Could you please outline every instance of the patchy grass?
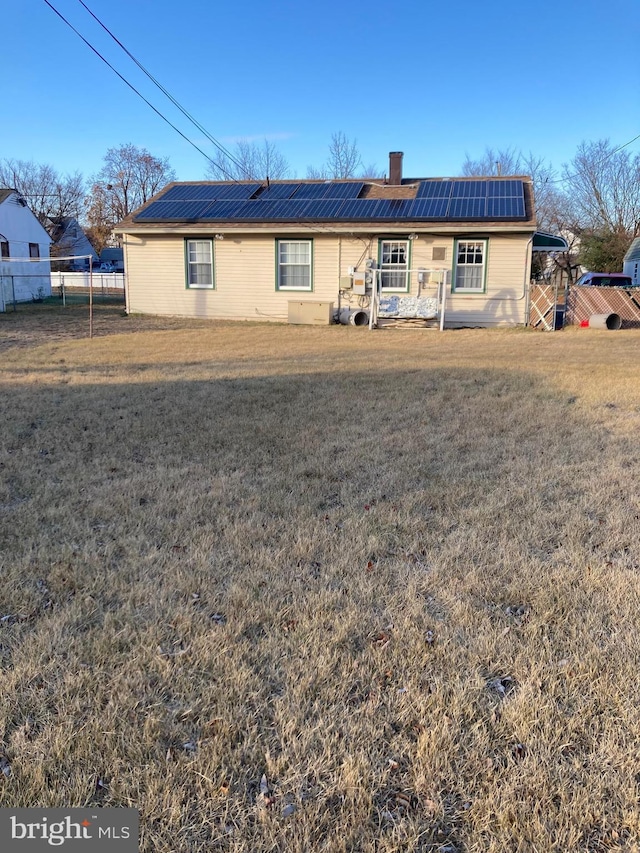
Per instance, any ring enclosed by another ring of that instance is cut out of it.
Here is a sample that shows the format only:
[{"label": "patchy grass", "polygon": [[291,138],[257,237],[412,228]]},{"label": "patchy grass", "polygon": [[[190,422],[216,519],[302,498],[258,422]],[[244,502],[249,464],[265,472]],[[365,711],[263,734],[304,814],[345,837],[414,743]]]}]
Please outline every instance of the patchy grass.
[{"label": "patchy grass", "polygon": [[92,342],[85,338],[85,314],[74,309],[57,319],[43,309],[0,317],[0,338],[4,339],[0,433],[0,666],[0,806],[135,806],[141,810],[142,851],[490,851],[637,851],[639,837],[640,655],[640,550],[638,333],[571,329],[555,334],[508,331],[411,332],[193,322],[124,316],[103,307]]}]

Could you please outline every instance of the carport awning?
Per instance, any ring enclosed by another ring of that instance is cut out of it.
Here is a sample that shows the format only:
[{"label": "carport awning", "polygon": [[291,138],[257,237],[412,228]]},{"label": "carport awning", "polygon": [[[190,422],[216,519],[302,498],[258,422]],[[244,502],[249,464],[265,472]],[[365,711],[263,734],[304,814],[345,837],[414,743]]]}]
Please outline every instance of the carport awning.
[{"label": "carport awning", "polygon": [[567,242],[564,238],[543,232],[535,232],[533,237],[532,250],[540,252],[559,252],[568,251],[569,247]]}]

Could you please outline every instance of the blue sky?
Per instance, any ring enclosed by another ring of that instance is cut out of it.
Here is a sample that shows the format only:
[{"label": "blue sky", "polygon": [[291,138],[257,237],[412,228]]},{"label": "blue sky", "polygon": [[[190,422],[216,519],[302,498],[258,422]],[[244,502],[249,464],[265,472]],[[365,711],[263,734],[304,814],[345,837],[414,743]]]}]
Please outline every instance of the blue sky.
[{"label": "blue sky", "polygon": [[[540,0],[536,5],[503,0],[433,2],[333,0],[316,3],[247,0],[231,4],[198,0],[85,0],[86,4],[211,134],[230,148],[237,137],[274,141],[298,177],[304,177],[308,165],[321,166],[332,134],[339,131],[357,140],[364,161],[386,170],[389,150],[404,150],[404,175],[445,176],[458,174],[466,155],[479,158],[486,147],[529,150],[559,167],[572,159],[580,142],[608,138],[617,146],[640,134],[640,7],[637,0]],[[6,0],[3,12],[3,42],[0,57],[3,85],[0,156],[49,163],[62,172],[80,171],[87,177],[99,170],[106,149],[129,142],[169,159],[181,180],[204,178],[207,161],[138,99],[41,0]],[[95,22],[77,0],[49,0],[111,63],[181,130],[215,160],[216,149],[178,112]],[[627,150],[640,153],[640,139]]]}]

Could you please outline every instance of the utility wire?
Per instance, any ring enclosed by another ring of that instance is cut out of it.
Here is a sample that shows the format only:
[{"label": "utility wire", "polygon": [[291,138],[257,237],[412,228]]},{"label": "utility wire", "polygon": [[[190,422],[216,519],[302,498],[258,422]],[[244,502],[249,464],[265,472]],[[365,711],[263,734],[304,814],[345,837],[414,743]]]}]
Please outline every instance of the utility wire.
[{"label": "utility wire", "polygon": [[[168,119],[135,88],[123,75],[119,73],[97,49],[55,8],[49,0],[43,0],[52,10],[118,77],[136,94],[164,121],[213,165],[218,168],[232,181],[236,183],[240,183],[237,179],[232,176],[222,165],[214,161]],[[327,233],[332,234],[340,232],[332,230],[330,226],[323,226],[319,223],[310,224],[311,230],[321,233]],[[208,133],[196,123],[196,126],[211,139]],[[95,18],[93,14],[84,3],[80,0],[85,9]],[[124,46],[120,45],[125,52],[131,56]],[[165,94],[175,103],[174,99],[167,93]],[[164,90],[156,80],[153,81],[164,91]],[[226,153],[221,147],[214,142],[219,149]],[[140,64],[132,57],[131,57],[136,64]],[[101,20],[95,19],[103,26]],[[111,36],[117,41],[116,36]],[[246,172],[244,167],[238,164]],[[146,71],[147,76],[151,76]],[[181,111],[185,112],[181,107]]]},{"label": "utility wire", "polygon": [[77,0],[91,16],[105,31],[137,66],[154,84],[180,111],[192,124],[212,142],[212,144],[249,178],[252,177],[242,163],[211,134],[207,130],[194,116],[185,109],[182,105],[144,66],[124,45],[93,11],[91,10],[83,0]]},{"label": "utility wire", "polygon": [[[640,139],[640,133],[630,140],[618,146],[599,160],[594,164],[598,166],[610,159],[617,153]],[[570,182],[580,174],[577,171],[562,178],[545,181],[543,185],[556,184],[560,184]]]},{"label": "utility wire", "polygon": [[223,166],[215,161],[210,157],[195,143],[180,130],[165,116],[137,89],[121,74],[109,62],[52,4],[49,0],[43,0],[46,4],[110,69],[168,125],[213,165],[226,175],[232,181],[238,182]]}]

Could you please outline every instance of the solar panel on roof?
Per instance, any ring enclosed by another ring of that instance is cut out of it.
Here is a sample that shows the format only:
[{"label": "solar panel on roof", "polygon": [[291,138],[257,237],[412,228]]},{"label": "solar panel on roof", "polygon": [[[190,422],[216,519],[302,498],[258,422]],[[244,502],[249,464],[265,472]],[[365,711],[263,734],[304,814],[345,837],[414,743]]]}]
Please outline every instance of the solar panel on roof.
[{"label": "solar panel on roof", "polygon": [[177,220],[201,218],[208,208],[214,203],[210,200],[183,201],[185,200],[172,201],[158,200],[135,216],[135,221],[156,219],[169,220]]},{"label": "solar panel on roof", "polygon": [[233,199],[231,200],[220,200],[212,203],[202,216],[201,219],[206,220],[231,219],[235,217],[236,213],[246,202],[244,199]]},{"label": "solar panel on roof", "polygon": [[320,199],[328,197],[329,191],[333,184],[329,182],[324,182],[320,183],[302,183],[296,195],[297,198],[312,199]]},{"label": "solar panel on roof", "polygon": [[486,198],[487,192],[487,182],[482,180],[473,180],[471,181],[453,181],[451,198]]},{"label": "solar panel on roof", "polygon": [[216,193],[218,190],[218,186],[209,184],[180,184],[172,187],[162,195],[161,200],[165,201],[184,200],[204,200],[208,199],[212,201],[216,198]]},{"label": "solar panel on roof", "polygon": [[379,207],[375,210],[375,218],[396,219],[406,219],[414,202],[414,199],[383,199]]},{"label": "solar panel on roof", "polygon": [[255,199],[244,202],[239,208],[235,210],[233,219],[243,218],[270,219],[269,213],[278,202],[276,201],[267,201],[260,203]]},{"label": "solar panel on roof", "polygon": [[306,211],[309,205],[309,200],[292,198],[285,200],[279,202],[277,207],[271,213],[272,217],[278,219],[292,219],[296,220],[307,216]]},{"label": "solar panel on roof", "polygon": [[486,213],[488,218],[523,218],[525,215],[525,209],[524,198],[508,197],[495,197],[487,199],[487,208]]},{"label": "solar panel on roof", "polygon": [[486,198],[452,198],[450,202],[447,217],[451,219],[478,219],[485,218],[486,204]]},{"label": "solar panel on roof", "polygon": [[216,196],[216,200],[244,199],[248,199],[261,188],[261,183],[255,183],[244,184],[240,183],[228,183],[219,185],[220,190]]},{"label": "solar panel on roof", "polygon": [[448,199],[451,195],[452,186],[453,182],[446,180],[432,180],[430,181],[424,181],[420,182],[416,196],[417,199],[443,198]]},{"label": "solar panel on roof", "polygon": [[449,198],[424,198],[414,200],[410,211],[409,218],[446,218],[449,202]]},{"label": "solar panel on roof", "polygon": [[351,182],[333,182],[328,185],[329,189],[323,197],[326,198],[336,199],[340,198],[345,199],[356,199],[364,186],[364,182]]},{"label": "solar panel on roof", "polygon": [[523,196],[523,180],[487,180],[488,188],[487,197],[519,197]]},{"label": "solar panel on roof", "polygon": [[443,220],[512,219],[525,218],[524,182],[518,179],[434,180],[421,181],[415,199],[361,199],[356,197],[365,185],[362,181],[339,181],[308,183],[300,182],[286,182],[272,185],[261,192],[257,199],[249,198],[263,186],[259,183],[177,184],[135,217],[135,221],[244,220],[268,221],[329,220],[382,220],[439,219]]},{"label": "solar panel on roof", "polygon": [[236,211],[233,218],[246,219],[266,220],[287,219],[298,219],[307,204],[307,200],[286,199],[288,200],[268,200],[264,201],[256,200],[252,200],[247,202]]},{"label": "solar panel on roof", "polygon": [[340,219],[373,219],[377,218],[377,212],[380,208],[382,200],[378,199],[352,199],[346,201],[340,211]]},{"label": "solar panel on roof", "polygon": [[300,187],[300,182],[292,183],[272,184],[261,192],[259,196],[259,200],[288,199],[292,197]]},{"label": "solar panel on roof", "polygon": [[329,219],[338,217],[338,213],[345,203],[345,199],[312,199],[306,201],[306,205],[301,214],[300,218],[311,219]]},{"label": "solar panel on roof", "polygon": [[246,184],[230,182],[231,183],[207,184],[179,184],[172,187],[158,199],[163,201],[186,200],[206,200],[248,198],[260,188],[261,184],[257,183]]}]

